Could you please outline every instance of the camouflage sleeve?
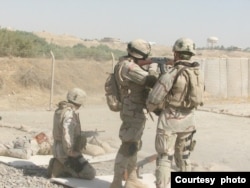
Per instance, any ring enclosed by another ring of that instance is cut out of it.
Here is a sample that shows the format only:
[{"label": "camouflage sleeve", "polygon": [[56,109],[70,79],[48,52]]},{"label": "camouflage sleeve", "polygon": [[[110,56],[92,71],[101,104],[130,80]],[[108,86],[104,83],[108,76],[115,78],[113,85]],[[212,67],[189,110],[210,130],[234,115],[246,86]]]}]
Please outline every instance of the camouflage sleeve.
[{"label": "camouflage sleeve", "polygon": [[150,64],[148,70],[149,74],[152,75],[156,76],[157,78],[159,75],[158,68],[158,64],[153,62],[153,63]]},{"label": "camouflage sleeve", "polygon": [[144,85],[146,80],[146,78],[148,74],[148,72],[142,69],[140,66],[133,62],[125,62],[121,70],[122,77],[131,81],[135,83],[140,85]]},{"label": "camouflage sleeve", "polygon": [[73,112],[74,114],[73,110],[67,110],[64,115],[63,124],[63,131],[62,140],[64,152],[68,154],[68,155],[73,151],[74,137],[74,125]]},{"label": "camouflage sleeve", "polygon": [[153,88],[150,92],[149,94],[146,102],[147,108],[149,111],[153,111],[158,108],[164,103],[164,99],[168,93],[169,91],[172,87],[174,76],[177,73],[166,72],[168,73],[163,74],[156,83]]}]

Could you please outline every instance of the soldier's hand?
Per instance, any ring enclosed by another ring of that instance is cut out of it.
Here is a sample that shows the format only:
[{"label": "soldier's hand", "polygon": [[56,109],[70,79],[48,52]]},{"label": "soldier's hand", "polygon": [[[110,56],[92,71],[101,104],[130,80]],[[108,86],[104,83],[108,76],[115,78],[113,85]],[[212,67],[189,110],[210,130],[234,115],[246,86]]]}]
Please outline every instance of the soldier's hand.
[{"label": "soldier's hand", "polygon": [[77,157],[81,156],[81,153],[76,151],[71,151],[69,154],[70,157]]},{"label": "soldier's hand", "polygon": [[148,58],[149,59],[141,59],[137,60],[137,64],[140,66],[147,65],[152,63],[152,60]]},{"label": "soldier's hand", "polygon": [[152,112],[156,115],[159,116],[161,114],[162,110],[160,109],[156,109]]},{"label": "soldier's hand", "polygon": [[153,87],[157,80],[157,77],[153,75],[148,75],[146,78],[146,79],[145,83],[146,87],[153,88]]}]

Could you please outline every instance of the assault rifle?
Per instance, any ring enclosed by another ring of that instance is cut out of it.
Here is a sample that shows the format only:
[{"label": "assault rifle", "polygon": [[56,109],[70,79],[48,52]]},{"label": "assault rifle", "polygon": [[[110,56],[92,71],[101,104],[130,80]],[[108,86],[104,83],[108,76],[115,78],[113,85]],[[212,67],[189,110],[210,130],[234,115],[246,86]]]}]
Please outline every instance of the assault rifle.
[{"label": "assault rifle", "polygon": [[140,176],[140,169],[143,168],[144,165],[153,161],[157,159],[158,154],[154,154],[152,155],[147,157],[137,162],[137,167],[136,171],[137,175],[138,178],[142,179],[142,176]]},{"label": "assault rifle", "polygon": [[174,63],[173,59],[165,57],[150,57],[145,60],[138,60],[137,62],[139,66],[150,65],[148,64],[157,63],[158,65],[158,66],[160,69],[161,74],[165,73],[166,72],[165,70],[165,66],[168,65],[173,65]]},{"label": "assault rifle", "polygon": [[100,131],[98,131],[97,129],[93,131],[81,131],[81,134],[85,136],[86,138],[99,136],[99,133],[104,132],[106,132],[104,130]]},{"label": "assault rifle", "polygon": [[78,136],[74,139],[76,139],[74,143],[75,143],[73,147],[75,151],[81,151],[83,148],[86,149],[87,142],[87,138],[93,137],[93,139],[96,139],[97,135],[98,137],[100,132],[106,132],[104,131],[97,131],[97,129],[94,131],[81,131],[81,136]]}]

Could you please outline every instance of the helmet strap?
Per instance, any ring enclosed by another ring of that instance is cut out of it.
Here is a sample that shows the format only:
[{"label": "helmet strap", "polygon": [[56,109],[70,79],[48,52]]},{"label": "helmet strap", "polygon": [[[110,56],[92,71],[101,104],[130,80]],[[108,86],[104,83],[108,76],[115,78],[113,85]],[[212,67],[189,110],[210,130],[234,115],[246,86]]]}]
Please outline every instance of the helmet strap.
[{"label": "helmet strap", "polygon": [[80,108],[81,105],[79,104],[77,104],[71,101],[71,100],[67,101],[72,104],[77,108]]},{"label": "helmet strap", "polygon": [[146,54],[143,52],[131,46],[131,43],[128,44],[128,49],[132,52],[134,52],[142,56],[142,58],[136,58],[139,59],[146,59],[148,56],[148,54]]}]

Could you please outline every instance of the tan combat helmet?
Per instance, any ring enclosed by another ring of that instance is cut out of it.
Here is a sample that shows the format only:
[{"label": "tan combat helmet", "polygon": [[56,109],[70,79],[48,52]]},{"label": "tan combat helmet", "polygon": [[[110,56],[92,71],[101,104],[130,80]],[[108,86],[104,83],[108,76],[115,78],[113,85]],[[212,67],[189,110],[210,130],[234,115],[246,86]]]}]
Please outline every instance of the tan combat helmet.
[{"label": "tan combat helmet", "polygon": [[127,51],[129,55],[135,58],[140,59],[146,59],[149,55],[151,51],[151,47],[150,44],[146,41],[142,39],[137,39],[135,40],[134,40],[128,43],[127,47]]},{"label": "tan combat helmet", "polygon": [[192,54],[190,55],[194,55],[196,54],[195,49],[195,44],[191,39],[187,38],[182,38],[178,39],[175,43],[173,47],[173,52],[177,51],[178,52],[187,52]]},{"label": "tan combat helmet", "polygon": [[86,92],[79,88],[74,88],[70,90],[69,89],[67,96],[67,100],[72,103],[81,106],[79,105],[84,105],[84,104],[86,100]]}]

